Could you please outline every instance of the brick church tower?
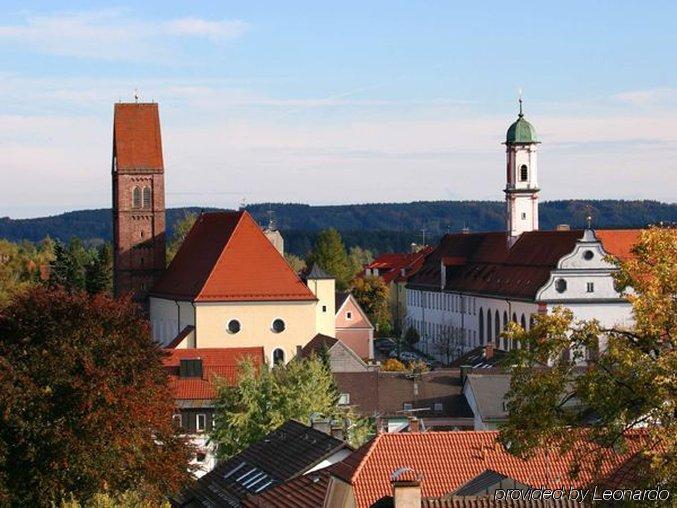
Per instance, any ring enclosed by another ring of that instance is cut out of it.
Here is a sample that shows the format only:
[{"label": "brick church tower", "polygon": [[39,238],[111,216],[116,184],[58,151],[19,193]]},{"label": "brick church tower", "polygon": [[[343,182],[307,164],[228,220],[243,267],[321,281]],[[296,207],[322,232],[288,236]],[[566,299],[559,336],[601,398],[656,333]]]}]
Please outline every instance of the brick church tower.
[{"label": "brick church tower", "polygon": [[113,153],[112,164],[112,185],[114,244],[114,293],[117,298],[131,292],[135,301],[145,303],[149,291],[158,277],[165,269],[165,226],[164,171],[158,105],[154,103],[116,103],[114,109]]}]

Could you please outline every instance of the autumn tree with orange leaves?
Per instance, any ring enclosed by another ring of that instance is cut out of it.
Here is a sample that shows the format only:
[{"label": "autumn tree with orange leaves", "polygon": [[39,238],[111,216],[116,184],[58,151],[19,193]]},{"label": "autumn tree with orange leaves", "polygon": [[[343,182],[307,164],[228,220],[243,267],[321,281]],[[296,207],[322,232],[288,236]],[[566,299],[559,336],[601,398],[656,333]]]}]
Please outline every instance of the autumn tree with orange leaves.
[{"label": "autumn tree with orange leaves", "polygon": [[525,458],[541,447],[554,448],[557,453],[575,449],[581,435],[599,446],[594,449],[600,458],[606,453],[627,450],[626,436],[643,435],[644,444],[632,468],[639,486],[660,487],[677,490],[677,258],[677,229],[654,227],[643,231],[630,259],[617,265],[616,284],[632,305],[634,322],[632,326],[606,329],[596,321],[574,321],[571,310],[560,308],[548,315],[537,316],[533,327],[527,331],[513,323],[507,337],[521,344],[522,348],[512,352],[508,362],[511,375],[511,387],[507,396],[508,420],[501,430],[501,440],[512,453]]},{"label": "autumn tree with orange leaves", "polygon": [[146,322],[130,301],[116,301],[104,295],[91,297],[84,293],[36,287],[21,295],[0,311],[0,505],[25,506],[51,506],[73,497],[85,501],[104,492],[113,496],[130,491],[140,492],[153,505],[159,505],[164,495],[177,491],[190,480],[188,465],[193,450],[172,424],[173,402],[161,360],[163,351],[151,340]]}]

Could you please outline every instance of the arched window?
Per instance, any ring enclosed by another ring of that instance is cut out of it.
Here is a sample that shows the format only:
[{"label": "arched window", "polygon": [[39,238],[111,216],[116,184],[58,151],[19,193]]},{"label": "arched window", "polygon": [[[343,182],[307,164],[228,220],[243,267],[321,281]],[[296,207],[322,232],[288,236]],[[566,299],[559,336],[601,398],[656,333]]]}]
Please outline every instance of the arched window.
[{"label": "arched window", "polygon": [[484,345],[484,317],[483,310],[480,306],[479,315],[479,341],[480,345]]},{"label": "arched window", "polygon": [[524,181],[523,182],[528,180],[528,170],[527,165],[522,165],[520,168],[520,181]]},{"label": "arched window", "polygon": [[132,208],[136,209],[141,208],[142,204],[142,195],[141,190],[140,188],[135,186],[132,190]]},{"label": "arched window", "polygon": [[151,191],[150,187],[147,186],[143,188],[143,208],[151,208]]},{"label": "arched window", "polygon": [[515,312],[512,316],[512,320],[514,323],[518,323],[517,317]]},{"label": "arched window", "polygon": [[499,312],[497,309],[495,312],[494,332],[495,331],[494,337],[495,341],[496,347],[500,347],[500,336],[501,332],[500,317]]},{"label": "arched window", "polygon": [[504,330],[507,329],[508,323],[508,315],[507,311],[504,311],[503,316],[503,328]]},{"label": "arched window", "polygon": [[490,343],[492,340],[492,319],[491,312],[489,309],[487,312],[487,343]]},{"label": "arched window", "polygon": [[527,329],[526,326],[526,321],[525,316],[523,313],[521,316],[520,323],[521,327],[525,330]]},{"label": "arched window", "polygon": [[273,355],[273,364],[276,365],[280,365],[284,364],[285,359],[285,355],[283,350],[278,348],[274,350]]}]

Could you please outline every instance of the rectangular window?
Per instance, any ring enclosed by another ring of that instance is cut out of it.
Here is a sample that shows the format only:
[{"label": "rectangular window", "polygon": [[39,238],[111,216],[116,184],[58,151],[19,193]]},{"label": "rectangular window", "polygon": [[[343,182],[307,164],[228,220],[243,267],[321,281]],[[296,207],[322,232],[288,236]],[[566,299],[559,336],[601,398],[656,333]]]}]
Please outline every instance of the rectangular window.
[{"label": "rectangular window", "polygon": [[410,403],[403,403],[403,410],[406,411],[411,411],[413,408],[412,404]]},{"label": "rectangular window", "polygon": [[594,291],[594,283],[592,282],[588,282],[587,285],[587,292],[589,293],[593,293]]},{"label": "rectangular window", "polygon": [[351,320],[352,318],[352,312],[348,311],[347,313],[346,311],[346,319]]},{"label": "rectangular window", "polygon": [[341,393],[339,397],[338,405],[348,405],[350,402],[350,394],[348,393]]},{"label": "rectangular window", "polygon": [[327,311],[327,307],[328,306],[324,305],[322,307],[322,312],[326,312]]},{"label": "rectangular window", "polygon": [[206,415],[204,414],[197,414],[196,417],[196,428],[197,432],[204,432],[206,429]]},{"label": "rectangular window", "polygon": [[196,460],[198,463],[202,463],[203,462],[206,460],[206,453],[203,451],[198,451],[196,454]]},{"label": "rectangular window", "polygon": [[434,410],[435,412],[439,412],[443,411],[443,404],[441,403],[435,403],[434,406]]},{"label": "rectangular window", "polygon": [[178,414],[174,414],[172,418],[173,423],[175,424],[177,428],[182,428],[182,415],[177,413]]}]

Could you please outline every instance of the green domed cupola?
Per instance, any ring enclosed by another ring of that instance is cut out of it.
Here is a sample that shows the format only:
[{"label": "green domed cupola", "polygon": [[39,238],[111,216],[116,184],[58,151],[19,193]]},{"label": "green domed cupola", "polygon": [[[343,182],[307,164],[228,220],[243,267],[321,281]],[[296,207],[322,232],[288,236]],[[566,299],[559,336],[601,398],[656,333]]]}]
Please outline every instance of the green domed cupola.
[{"label": "green domed cupola", "polygon": [[536,131],[532,124],[525,120],[522,109],[522,100],[521,97],[519,101],[520,107],[518,118],[509,128],[506,135],[506,143],[510,144],[515,143],[538,143]]}]

